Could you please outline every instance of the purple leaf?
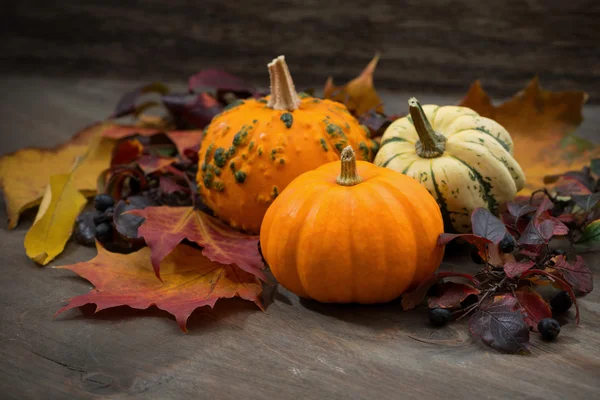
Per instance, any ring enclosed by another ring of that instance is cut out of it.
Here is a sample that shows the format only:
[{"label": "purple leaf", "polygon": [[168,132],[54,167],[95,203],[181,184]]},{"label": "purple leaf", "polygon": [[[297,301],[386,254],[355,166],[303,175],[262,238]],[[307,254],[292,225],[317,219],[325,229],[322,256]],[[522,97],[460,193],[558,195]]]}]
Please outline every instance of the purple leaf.
[{"label": "purple leaf", "polygon": [[147,207],[156,205],[155,201],[149,197],[136,195],[137,196],[131,196],[126,199],[118,201],[115,207],[113,218],[115,227],[118,233],[122,235],[124,238],[131,239],[138,239],[138,229],[144,221],[145,218],[130,214],[123,214],[127,211],[138,209],[143,209]]},{"label": "purple leaf", "polygon": [[220,70],[214,69],[205,69],[191,76],[188,81],[188,87],[190,92],[194,92],[197,88],[214,88],[224,90],[237,92],[238,91],[247,91],[254,92],[255,90],[252,85],[249,84],[242,79],[236,76]]},{"label": "purple leaf", "polygon": [[429,308],[451,308],[458,305],[470,295],[478,295],[481,291],[470,285],[454,282],[446,282],[440,285],[440,289],[441,293],[439,295],[430,297],[428,303]]},{"label": "purple leaf", "polygon": [[463,273],[445,272],[441,272],[435,275],[434,275],[422,282],[414,289],[410,292],[406,293],[402,296],[401,305],[403,310],[409,310],[419,305],[424,299],[429,289],[441,279],[451,277],[458,277],[466,279],[471,282],[476,286],[479,286],[479,281],[472,275]]},{"label": "purple leaf", "polygon": [[523,216],[532,212],[534,212],[538,209],[536,207],[528,204],[521,204],[510,202],[508,204],[507,202],[507,207],[510,214],[516,218],[519,218]]},{"label": "purple leaf", "polygon": [[[154,82],[137,88],[124,94],[119,101],[113,113],[110,118],[118,118],[127,115],[136,113],[141,106],[137,106],[136,103],[137,99],[143,94],[150,93],[157,93],[165,96],[169,91],[167,86],[159,82]],[[153,103],[144,103],[147,104],[155,104]]]},{"label": "purple leaf", "polygon": [[566,281],[576,290],[583,293],[590,293],[593,289],[593,274],[582,257],[578,255],[574,263],[571,263],[567,261],[566,257],[561,255],[554,258],[555,265],[552,267],[559,271]]},{"label": "purple leaf", "polygon": [[488,239],[496,244],[502,240],[506,233],[506,228],[503,222],[488,210],[484,208],[477,208],[472,213],[471,217],[473,232],[476,235]]},{"label": "purple leaf", "polygon": [[535,265],[535,261],[526,261],[522,262],[512,261],[505,264],[503,268],[507,277],[512,278],[519,276],[524,272],[530,269]]},{"label": "purple leaf", "polygon": [[484,344],[498,351],[505,353],[529,353],[529,328],[520,312],[513,310],[516,304],[516,300],[513,296],[506,295],[501,299],[491,302],[477,310],[471,317],[469,323],[469,329],[473,335],[481,338]]},{"label": "purple leaf", "polygon": [[600,200],[600,192],[597,192],[590,195],[575,195],[571,196],[574,202],[585,211],[589,211],[596,206]]},{"label": "purple leaf", "polygon": [[213,118],[223,110],[223,106],[213,97],[206,93],[201,93],[196,95],[177,94],[167,95],[162,98],[163,102],[169,111],[178,119],[186,122],[193,127],[199,128],[203,128],[210,123]]}]

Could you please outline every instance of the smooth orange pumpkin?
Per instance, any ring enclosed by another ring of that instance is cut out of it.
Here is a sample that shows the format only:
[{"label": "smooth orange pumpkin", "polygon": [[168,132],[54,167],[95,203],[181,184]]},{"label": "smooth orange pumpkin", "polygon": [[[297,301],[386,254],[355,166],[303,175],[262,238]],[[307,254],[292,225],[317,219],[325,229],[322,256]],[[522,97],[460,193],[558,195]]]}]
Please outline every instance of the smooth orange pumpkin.
[{"label": "smooth orange pumpkin", "polygon": [[343,104],[328,100],[321,100],[307,95],[297,94],[284,58],[280,56],[268,65],[271,79],[271,95],[260,99],[250,99],[238,102],[212,120],[203,138],[199,155],[199,169],[197,180],[200,193],[206,203],[216,214],[232,226],[254,233],[258,233],[264,214],[271,203],[292,180],[302,173],[338,159],[344,147],[350,145],[360,149],[359,158],[371,161],[375,154],[376,143],[368,138],[368,129],[360,125]]},{"label": "smooth orange pumpkin", "polygon": [[434,273],[443,258],[443,248],[437,245],[438,236],[443,232],[443,219],[435,199],[414,179],[395,171],[366,162],[356,161],[353,149],[349,145],[342,153],[341,161],[333,162],[303,174],[291,182],[269,208],[264,218],[260,234],[262,252],[273,274],[282,286],[301,297],[329,303],[378,303],[393,300]]}]

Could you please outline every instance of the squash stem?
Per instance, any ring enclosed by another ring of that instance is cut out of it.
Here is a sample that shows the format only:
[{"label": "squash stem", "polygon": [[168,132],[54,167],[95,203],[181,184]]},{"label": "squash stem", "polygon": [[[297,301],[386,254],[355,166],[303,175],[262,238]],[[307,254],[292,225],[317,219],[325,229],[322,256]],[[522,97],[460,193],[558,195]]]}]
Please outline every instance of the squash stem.
[{"label": "squash stem", "polygon": [[435,158],[440,156],[444,153],[446,137],[435,132],[431,126],[420,104],[415,97],[409,99],[409,112],[420,140],[415,145],[417,154],[423,158]]},{"label": "squash stem", "polygon": [[353,150],[351,146],[346,146],[348,147],[344,148],[341,154],[341,172],[336,181],[339,185],[346,186],[353,186],[359,184],[362,180],[357,173],[355,152]]},{"label": "squash stem", "polygon": [[296,93],[294,84],[287,65],[285,61],[285,57],[283,55],[274,59],[268,66],[270,76],[271,94],[267,106],[275,110],[280,110],[295,111],[299,106],[301,101],[297,93]]}]

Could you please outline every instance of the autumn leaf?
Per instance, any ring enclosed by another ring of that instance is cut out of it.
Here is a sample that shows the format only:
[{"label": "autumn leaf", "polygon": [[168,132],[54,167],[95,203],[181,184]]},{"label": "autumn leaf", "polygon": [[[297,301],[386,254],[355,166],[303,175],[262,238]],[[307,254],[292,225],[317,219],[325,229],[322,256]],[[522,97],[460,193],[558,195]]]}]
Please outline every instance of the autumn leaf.
[{"label": "autumn leaf", "polygon": [[593,274],[582,257],[577,255],[574,262],[569,262],[564,255],[560,255],[553,258],[554,265],[552,269],[557,270],[572,287],[574,289],[583,293],[590,293],[593,289]]},{"label": "autumn leaf", "polygon": [[488,210],[484,208],[477,208],[472,212],[471,217],[473,232],[473,234],[487,239],[496,244],[502,240],[506,234],[506,228],[503,222],[495,216]]},{"label": "autumn leaf", "polygon": [[379,113],[383,113],[383,103],[374,88],[373,83],[373,75],[380,57],[378,52],[358,77],[343,85],[338,87],[333,84],[333,78],[329,76],[324,88],[324,98],[340,102],[346,105],[349,111],[356,116],[360,117],[368,112],[373,110]]},{"label": "autumn leaf", "polygon": [[124,125],[114,125],[102,132],[104,136],[113,139],[120,139],[136,135],[149,137],[163,132],[176,146],[179,154],[184,155],[187,149],[198,147],[203,134],[203,130],[184,130],[180,131],[174,130],[166,131],[156,128],[146,128]]},{"label": "autumn leaf", "polygon": [[507,262],[503,267],[505,273],[508,278],[514,278],[521,275],[521,274],[530,269],[535,265],[535,261],[522,261],[521,262],[513,261]]},{"label": "autumn leaf", "polygon": [[72,174],[51,175],[49,185],[43,198],[34,223],[25,236],[24,244],[27,256],[37,263],[43,265],[47,264],[62,252],[72,232],[75,220],[88,201],[77,189]]},{"label": "autumn leaf", "polygon": [[568,170],[577,170],[589,164],[591,159],[600,155],[600,146],[595,145],[572,134],[582,121],[582,108],[588,97],[587,93],[576,91],[554,92],[542,90],[537,77],[530,81],[526,87],[509,100],[498,106],[493,105],[490,98],[483,89],[480,82],[476,81],[471,87],[459,105],[471,108],[481,115],[495,120],[505,127],[511,135],[514,143],[514,155],[525,173],[527,179],[526,186],[519,194],[526,195],[544,186],[544,176],[563,173]]},{"label": "autumn leaf", "polygon": [[161,170],[177,161],[177,159],[173,157],[160,157],[153,155],[143,155],[137,159],[137,164],[143,172],[147,175]]},{"label": "autumn leaf", "polygon": [[470,295],[477,295],[481,292],[470,285],[453,282],[446,282],[441,285],[441,292],[438,296],[433,296],[428,299],[428,304],[429,308],[451,308],[457,306]]},{"label": "autumn leaf", "polygon": [[212,261],[202,255],[200,251],[190,246],[178,245],[162,262],[163,281],[156,279],[150,260],[150,249],[145,247],[135,253],[123,254],[109,252],[97,243],[98,255],[91,260],[67,266],[57,267],[71,270],[91,282],[95,287],[89,293],[72,298],[67,305],[59,310],[55,316],[67,310],[89,304],[96,304],[96,312],[109,308],[126,305],[136,309],[145,309],[153,305],[174,315],[181,329],[185,332],[187,319],[196,308],[206,306],[213,307],[218,299],[238,296],[245,300],[252,301],[262,308],[260,297],[262,290],[261,282],[254,276],[233,265],[223,265]]},{"label": "autumn leaf", "polygon": [[231,228],[214,217],[190,207],[175,207],[161,206],[129,211],[128,214],[146,218],[138,230],[138,235],[144,238],[150,249],[152,263],[156,276],[160,278],[161,262],[182,240],[187,239],[203,247],[202,254],[213,261],[225,264],[236,264],[243,270],[260,278],[266,280],[260,255],[258,251],[258,237],[244,234]]},{"label": "autumn leaf", "polygon": [[508,294],[504,296],[498,296],[491,302],[480,307],[471,317],[469,323],[469,329],[473,335],[481,338],[484,344],[501,352],[508,353],[529,353],[529,328],[520,312],[514,310],[516,299]]},{"label": "autumn leaf", "polygon": [[541,297],[539,293],[529,287],[523,287],[516,292],[516,297],[525,321],[532,330],[538,331],[537,326],[539,321],[545,318],[552,318],[552,312],[548,303]]},{"label": "autumn leaf", "polygon": [[124,94],[119,101],[111,117],[112,118],[116,118],[132,114],[137,115],[141,114],[143,111],[155,106],[159,106],[161,104],[153,100],[139,103],[139,99],[143,94],[154,93],[162,95],[166,95],[169,91],[169,88],[165,85],[159,82],[154,82],[152,83],[146,84]]},{"label": "autumn leaf", "polygon": [[[111,123],[99,123],[86,128],[61,145],[51,149],[27,148],[0,157],[0,186],[3,190],[6,203],[9,229],[14,229],[17,225],[20,214],[25,210],[38,205],[43,197],[51,176],[69,173],[76,159],[87,151],[90,141],[112,125]],[[85,159],[74,173],[72,177],[74,187],[88,197],[96,193],[96,181],[99,174],[109,166],[114,142],[110,140],[102,140],[98,146],[95,152]]]},{"label": "autumn leaf", "polygon": [[582,235],[576,243],[583,246],[589,247],[594,246],[600,244],[600,218],[588,224],[584,229]]},{"label": "autumn leaf", "polygon": [[440,272],[423,281],[415,288],[413,290],[402,295],[401,305],[403,310],[409,310],[414,308],[420,304],[425,298],[430,288],[442,279],[453,277],[462,278],[467,280],[475,285],[479,285],[479,281],[474,276],[465,273],[445,272]]}]

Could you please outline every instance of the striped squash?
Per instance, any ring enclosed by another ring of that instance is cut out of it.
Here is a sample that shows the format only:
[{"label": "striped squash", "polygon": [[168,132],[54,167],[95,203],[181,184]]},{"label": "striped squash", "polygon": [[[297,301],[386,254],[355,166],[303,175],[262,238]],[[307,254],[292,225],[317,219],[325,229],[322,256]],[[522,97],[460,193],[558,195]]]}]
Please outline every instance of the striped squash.
[{"label": "striped squash", "polygon": [[499,124],[493,120],[481,116],[467,107],[429,105],[421,106],[414,97],[409,100],[410,115],[393,122],[384,133],[381,143],[381,147],[374,161],[376,165],[393,169],[416,179],[436,198],[442,212],[446,232],[467,232],[471,230],[470,215],[475,208],[484,207],[497,214],[502,203],[512,200],[525,184],[524,173],[512,155],[513,143],[509,133]]}]

